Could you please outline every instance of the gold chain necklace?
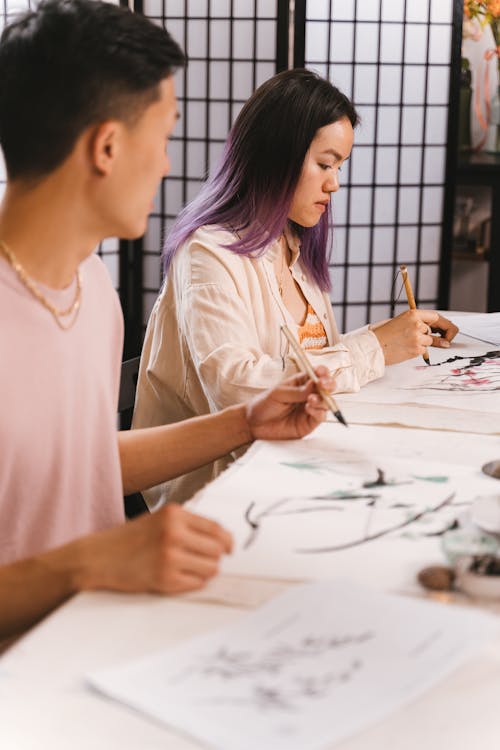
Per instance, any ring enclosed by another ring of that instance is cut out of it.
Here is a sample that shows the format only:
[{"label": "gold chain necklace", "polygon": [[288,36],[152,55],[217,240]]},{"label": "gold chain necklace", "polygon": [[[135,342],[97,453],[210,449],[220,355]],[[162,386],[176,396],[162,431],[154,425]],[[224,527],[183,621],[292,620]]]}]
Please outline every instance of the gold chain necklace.
[{"label": "gold chain necklace", "polygon": [[[6,244],[0,240],[0,248],[21,282],[28,290],[53,316],[56,322],[61,329],[66,330],[72,327],[76,320],[78,312],[80,307],[82,286],[81,281],[81,275],[78,268],[76,272],[76,288],[75,297],[71,305],[67,308],[63,310],[58,310],[43,294],[36,283],[31,279],[14,254]],[[64,321],[68,316],[72,316],[69,321]]]}]

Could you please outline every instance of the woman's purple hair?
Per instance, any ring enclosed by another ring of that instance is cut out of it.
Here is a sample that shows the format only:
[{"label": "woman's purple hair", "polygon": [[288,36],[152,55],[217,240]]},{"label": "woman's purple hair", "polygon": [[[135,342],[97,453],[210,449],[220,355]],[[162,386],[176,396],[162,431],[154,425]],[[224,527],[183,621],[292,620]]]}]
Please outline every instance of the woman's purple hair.
[{"label": "woman's purple hair", "polygon": [[279,73],[261,85],[244,105],[230,132],[218,167],[202,188],[197,197],[181,211],[165,243],[163,258],[165,274],[177,250],[195,230],[204,225],[215,225],[235,233],[239,239],[227,245],[228,250],[241,255],[258,257],[269,244],[280,235],[288,222],[301,241],[301,260],[312,280],[324,291],[330,288],[327,247],[330,207],[314,227],[306,228],[288,221],[289,210],[307,152],[319,128],[346,117],[354,128],[360,119],[349,99],[330,83],[313,72],[303,69],[294,69]]}]

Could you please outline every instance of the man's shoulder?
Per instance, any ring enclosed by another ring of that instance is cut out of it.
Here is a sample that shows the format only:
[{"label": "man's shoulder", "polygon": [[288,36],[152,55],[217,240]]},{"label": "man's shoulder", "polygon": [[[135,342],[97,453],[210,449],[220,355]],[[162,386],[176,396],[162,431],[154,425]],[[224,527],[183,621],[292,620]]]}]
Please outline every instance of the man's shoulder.
[{"label": "man's shoulder", "polygon": [[93,289],[96,294],[101,295],[106,299],[114,301],[117,299],[117,292],[113,284],[110,272],[105,263],[104,259],[95,253],[93,253],[80,264],[80,271],[82,279],[82,288]]},{"label": "man's shoulder", "polygon": [[81,273],[87,276],[90,280],[112,287],[112,283],[110,274],[102,258],[95,251],[80,264],[80,269]]},{"label": "man's shoulder", "polygon": [[122,336],[123,318],[121,306],[117,290],[113,286],[111,275],[102,258],[95,253],[83,261],[80,265],[80,270],[82,282],[82,304],[86,311],[85,320],[91,325],[98,325],[103,335],[104,329],[108,328],[113,331],[113,336],[117,333]]}]

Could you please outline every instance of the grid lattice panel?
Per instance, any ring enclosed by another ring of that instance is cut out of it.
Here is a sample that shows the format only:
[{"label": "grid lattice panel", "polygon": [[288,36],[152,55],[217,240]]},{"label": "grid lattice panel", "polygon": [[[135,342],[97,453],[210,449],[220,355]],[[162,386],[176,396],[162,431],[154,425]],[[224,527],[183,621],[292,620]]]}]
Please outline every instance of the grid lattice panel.
[{"label": "grid lattice panel", "polygon": [[[102,258],[109,271],[114,287],[119,289],[119,244],[117,239],[113,238],[109,238],[99,244],[98,253]],[[37,3],[30,0],[3,0],[3,4],[0,7],[0,33],[2,32],[6,24],[11,21],[19,14],[31,8],[36,7]],[[3,157],[0,152],[0,201],[4,193],[6,182],[6,175]]]},{"label": "grid lattice panel", "polygon": [[407,264],[418,304],[423,307],[435,307],[437,303],[445,174],[453,0],[306,0],[306,66],[326,77],[353,99],[362,121],[356,132],[353,152],[341,175],[342,190],[333,197],[334,237],[331,274],[333,285],[332,300],[337,318],[344,331],[407,309],[405,299],[394,302],[402,284],[392,286],[400,263]]},{"label": "grid lattice panel", "polygon": [[230,128],[245,101],[260,84],[276,73],[276,46],[277,0],[144,0],[144,14],[165,27],[185,50],[189,61],[187,68],[176,75],[176,89],[181,117],[169,145],[171,169],[157,196],[144,241],[143,273],[144,277],[144,323],[146,323],[161,282],[160,252],[163,241],[180,209],[195,197],[211,169],[215,166]]}]

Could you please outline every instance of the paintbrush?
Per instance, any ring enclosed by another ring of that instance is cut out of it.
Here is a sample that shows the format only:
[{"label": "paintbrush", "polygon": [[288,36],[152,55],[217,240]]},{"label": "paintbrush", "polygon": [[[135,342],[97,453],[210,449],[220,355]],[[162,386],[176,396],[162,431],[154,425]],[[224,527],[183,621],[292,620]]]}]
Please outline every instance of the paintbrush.
[{"label": "paintbrush", "polygon": [[319,380],[315,373],[313,368],[307,357],[299,344],[287,326],[283,325],[281,329],[288,341],[299,364],[303,370],[315,384],[318,392],[323,400],[337,420],[347,427],[347,423],[344,418],[333,397],[319,385]]},{"label": "paintbrush", "polygon": [[[400,269],[408,301],[409,308],[412,310],[418,309],[417,308],[410,280],[409,279],[406,265],[400,265]],[[427,349],[423,355],[423,358],[427,365],[430,365],[430,360],[429,355]]]}]

